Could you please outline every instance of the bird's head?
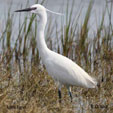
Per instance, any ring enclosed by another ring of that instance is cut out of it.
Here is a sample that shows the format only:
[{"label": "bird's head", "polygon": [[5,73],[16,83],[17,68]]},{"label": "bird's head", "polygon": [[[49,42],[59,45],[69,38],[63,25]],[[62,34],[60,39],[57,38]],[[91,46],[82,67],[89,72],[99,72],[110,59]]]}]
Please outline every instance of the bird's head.
[{"label": "bird's head", "polygon": [[36,14],[40,16],[41,15],[47,11],[55,14],[63,16],[62,15],[64,14],[54,12],[45,8],[45,7],[39,4],[35,4],[33,5],[29,8],[18,10],[14,11],[17,12],[30,12]]},{"label": "bird's head", "polygon": [[30,12],[36,14],[40,16],[40,14],[44,13],[46,11],[45,7],[39,4],[35,4],[31,6],[31,7],[19,10],[14,11],[17,12]]}]

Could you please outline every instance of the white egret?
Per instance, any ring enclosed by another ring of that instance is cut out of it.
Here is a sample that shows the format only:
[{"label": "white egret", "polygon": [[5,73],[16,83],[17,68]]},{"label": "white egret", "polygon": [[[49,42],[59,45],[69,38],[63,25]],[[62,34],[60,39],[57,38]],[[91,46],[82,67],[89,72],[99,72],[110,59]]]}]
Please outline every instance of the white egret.
[{"label": "white egret", "polygon": [[[71,86],[79,86],[87,88],[95,88],[97,85],[97,81],[86,73],[83,69],[74,62],[68,58],[59,54],[55,52],[50,50],[47,46],[44,38],[44,33],[47,21],[47,15],[46,11],[48,11],[54,13],[54,12],[51,11],[47,9],[43,6],[39,4],[34,4],[36,5],[33,5],[29,8],[24,9],[20,10],[16,10],[15,12],[19,12],[30,11],[31,13],[35,13],[39,17],[38,30],[37,44],[40,56],[41,56],[42,61],[46,68],[48,73],[56,82],[58,86],[58,92],[60,103],[61,101],[61,89],[62,85],[65,85],[68,89],[69,95],[72,102]],[[56,13],[56,14],[60,14],[58,13]]]}]

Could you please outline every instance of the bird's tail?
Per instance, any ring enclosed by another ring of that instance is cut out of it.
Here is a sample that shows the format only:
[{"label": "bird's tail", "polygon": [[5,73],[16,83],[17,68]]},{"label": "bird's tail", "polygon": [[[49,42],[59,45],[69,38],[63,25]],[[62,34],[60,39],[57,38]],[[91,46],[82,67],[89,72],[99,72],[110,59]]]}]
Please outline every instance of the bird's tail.
[{"label": "bird's tail", "polygon": [[88,88],[96,88],[98,83],[96,79],[92,77],[90,78],[92,79],[87,79],[87,84]]}]

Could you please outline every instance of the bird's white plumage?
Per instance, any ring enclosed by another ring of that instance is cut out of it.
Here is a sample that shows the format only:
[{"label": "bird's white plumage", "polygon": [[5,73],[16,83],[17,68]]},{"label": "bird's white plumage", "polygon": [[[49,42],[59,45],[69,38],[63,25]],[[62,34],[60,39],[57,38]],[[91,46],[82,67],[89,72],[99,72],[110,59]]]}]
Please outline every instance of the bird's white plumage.
[{"label": "bird's white plumage", "polygon": [[39,4],[34,4],[36,5],[31,6],[31,9],[28,8],[27,10],[18,10],[15,12],[25,11],[30,10],[32,14],[33,13],[36,13],[39,17],[38,30],[37,45],[39,52],[40,55],[43,63],[46,67],[47,71],[48,72],[50,76],[52,76],[54,80],[58,82],[62,85],[63,84],[69,87],[69,86],[74,85],[89,88],[95,88],[97,84],[96,80],[90,76],[79,66],[74,62],[66,57],[54,52],[47,48],[47,46],[45,42],[44,35],[45,28],[47,21],[47,17],[46,8]]},{"label": "bird's white plumage", "polygon": [[71,60],[66,57],[63,56],[56,53],[52,51],[49,51],[49,54],[44,63],[49,74],[50,75],[57,81],[58,81],[62,84],[70,86],[70,85],[74,85],[88,88],[95,88],[95,87],[97,83],[97,82],[92,79],[83,69]]},{"label": "bird's white plumage", "polygon": [[[38,8],[37,9],[36,13],[39,14],[40,20],[40,22],[38,24],[38,34],[37,41],[39,53],[42,59],[43,64],[46,66],[47,72],[48,72],[50,76],[52,76],[54,80],[55,80],[61,84],[63,84],[69,86],[73,85],[89,88],[95,88],[97,84],[96,80],[94,79],[90,76],[79,66],[74,62],[66,57],[52,51],[47,48],[44,38],[44,32],[47,20],[47,17],[46,10],[43,6],[37,5],[34,6]],[[38,11],[39,9],[39,13]],[[41,10],[41,14],[40,12]]]}]

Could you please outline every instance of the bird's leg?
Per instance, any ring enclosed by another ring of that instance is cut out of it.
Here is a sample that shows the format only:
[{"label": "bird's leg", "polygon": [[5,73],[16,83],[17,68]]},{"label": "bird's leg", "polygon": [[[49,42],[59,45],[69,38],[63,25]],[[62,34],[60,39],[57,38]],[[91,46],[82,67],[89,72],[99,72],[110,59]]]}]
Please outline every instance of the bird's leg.
[{"label": "bird's leg", "polygon": [[61,93],[61,89],[58,89],[59,101],[60,104],[61,102],[61,96],[62,98]]},{"label": "bird's leg", "polygon": [[71,101],[72,103],[72,98],[71,87],[68,87],[69,97],[70,95]]},{"label": "bird's leg", "polygon": [[58,87],[58,93],[59,99],[59,103],[61,103],[61,97],[62,99],[61,90],[62,85],[58,82],[56,82]]}]

